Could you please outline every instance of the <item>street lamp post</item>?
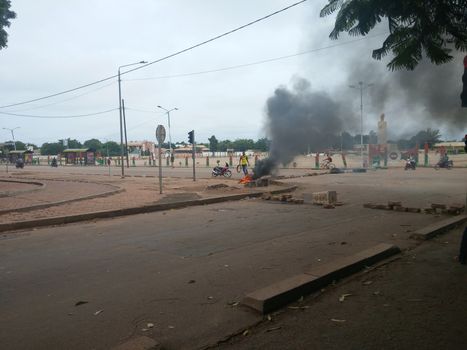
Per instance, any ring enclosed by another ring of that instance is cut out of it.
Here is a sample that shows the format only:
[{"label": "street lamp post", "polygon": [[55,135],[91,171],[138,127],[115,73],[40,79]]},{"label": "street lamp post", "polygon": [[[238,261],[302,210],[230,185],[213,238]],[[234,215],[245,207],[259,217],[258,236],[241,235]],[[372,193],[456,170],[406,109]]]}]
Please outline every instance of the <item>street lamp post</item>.
[{"label": "street lamp post", "polygon": [[120,128],[121,150],[121,175],[123,179],[124,177],[124,149],[123,138],[122,111],[122,107],[121,86],[121,68],[140,64],[144,64],[148,62],[144,61],[139,61],[141,62],[137,62],[120,66],[118,68],[118,78],[119,100],[119,108],[120,124]]},{"label": "street lamp post", "polygon": [[169,110],[159,105],[157,107],[166,111],[168,117],[168,121],[169,139],[169,150],[171,166],[173,167],[173,159],[172,148],[171,135],[170,116],[170,112],[178,109],[179,108],[175,107]]},{"label": "street lamp post", "polygon": [[21,128],[19,127],[11,128],[7,128],[3,127],[3,129],[8,130],[11,132],[12,137],[14,146],[14,150],[16,151],[17,150],[16,148],[16,144],[14,136],[14,130]]},{"label": "street lamp post", "polygon": [[360,90],[360,123],[361,129],[360,127],[361,134],[360,132],[361,138],[361,146],[360,144],[361,152],[361,157],[362,167],[365,167],[364,159],[363,154],[363,90],[369,87],[373,86],[373,84],[364,84],[364,82],[360,81],[359,80],[358,85],[349,85],[350,88],[355,88]]}]

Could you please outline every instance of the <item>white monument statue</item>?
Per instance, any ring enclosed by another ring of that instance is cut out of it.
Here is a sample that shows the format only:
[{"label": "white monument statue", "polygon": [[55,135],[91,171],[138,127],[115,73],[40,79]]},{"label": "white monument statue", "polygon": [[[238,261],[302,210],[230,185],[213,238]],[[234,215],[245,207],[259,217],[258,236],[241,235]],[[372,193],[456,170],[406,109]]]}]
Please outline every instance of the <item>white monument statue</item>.
[{"label": "white monument statue", "polygon": [[378,140],[377,140],[379,145],[386,145],[387,143],[387,123],[384,119],[385,117],[384,113],[380,116],[380,120],[378,123]]}]

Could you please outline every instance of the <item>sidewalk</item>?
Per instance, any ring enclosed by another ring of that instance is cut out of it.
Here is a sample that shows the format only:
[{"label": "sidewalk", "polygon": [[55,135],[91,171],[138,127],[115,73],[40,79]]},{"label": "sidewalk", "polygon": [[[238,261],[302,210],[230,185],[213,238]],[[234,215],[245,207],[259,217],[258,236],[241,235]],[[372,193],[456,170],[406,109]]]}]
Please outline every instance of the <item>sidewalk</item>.
[{"label": "sidewalk", "polygon": [[241,334],[231,338],[215,348],[222,349],[403,349],[462,349],[467,343],[467,334],[465,312],[467,308],[467,267],[458,263],[457,258],[463,228],[458,228],[448,233],[424,243],[413,250],[405,252],[400,259],[358,275],[329,288],[319,295],[309,297],[304,300],[266,318],[259,326],[246,330]]},{"label": "sidewalk", "polygon": [[[237,180],[221,178],[207,179],[198,179],[195,183],[191,179],[173,178],[165,178],[163,182],[163,194],[159,194],[159,186],[154,178],[133,177],[122,179],[118,177],[70,175],[63,174],[59,177],[45,174],[3,178],[21,181],[36,180],[47,185],[35,192],[23,193],[2,198],[1,210],[5,210],[10,212],[0,212],[0,222],[8,223],[47,218],[83,214],[93,212],[140,207],[161,203],[170,203],[190,200],[229,196],[237,194],[246,194],[262,191],[271,191],[282,189],[287,186],[272,185],[267,187],[249,188],[239,185]],[[37,204],[45,207],[33,208]],[[7,183],[2,181],[2,186]],[[30,206],[30,210],[24,210]]]}]

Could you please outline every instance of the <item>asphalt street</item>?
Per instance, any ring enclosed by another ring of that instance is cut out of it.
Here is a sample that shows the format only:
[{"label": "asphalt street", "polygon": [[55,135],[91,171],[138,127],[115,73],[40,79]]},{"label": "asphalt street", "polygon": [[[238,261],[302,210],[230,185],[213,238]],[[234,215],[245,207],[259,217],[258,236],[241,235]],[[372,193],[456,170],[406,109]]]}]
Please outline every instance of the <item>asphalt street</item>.
[{"label": "asphalt street", "polygon": [[394,243],[404,249],[413,247],[415,243],[408,239],[413,230],[441,220],[437,216],[366,209],[361,204],[370,199],[381,202],[398,199],[403,201],[428,205],[427,201],[435,199],[440,202],[458,202],[465,199],[465,173],[460,170],[445,172],[443,177],[427,170],[408,173],[400,170],[353,174],[330,175],[293,179],[300,187],[297,195],[308,191],[336,189],[344,205],[330,211],[317,206],[288,204],[253,199],[79,224],[2,234],[0,242],[0,338],[5,349],[109,349],[138,335],[146,335],[159,341],[168,349],[194,349],[213,344],[225,337],[258,323],[262,317],[238,303],[245,294],[302,271],[306,268],[331,261],[337,257],[349,255],[382,242]]}]

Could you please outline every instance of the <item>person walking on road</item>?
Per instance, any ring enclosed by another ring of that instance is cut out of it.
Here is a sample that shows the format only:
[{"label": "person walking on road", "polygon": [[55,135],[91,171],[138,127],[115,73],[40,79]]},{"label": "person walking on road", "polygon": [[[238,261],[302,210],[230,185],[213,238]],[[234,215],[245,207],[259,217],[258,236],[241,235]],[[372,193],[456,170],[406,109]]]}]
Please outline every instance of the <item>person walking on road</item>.
[{"label": "person walking on road", "polygon": [[250,165],[249,163],[248,156],[244,153],[246,152],[242,152],[242,156],[241,154],[239,161],[239,164],[242,168],[243,172],[245,176],[248,174],[248,166]]}]

